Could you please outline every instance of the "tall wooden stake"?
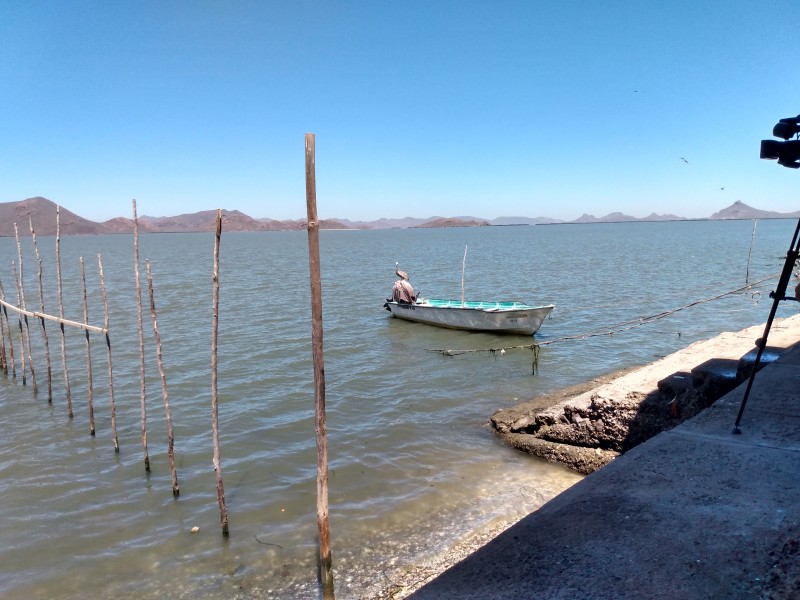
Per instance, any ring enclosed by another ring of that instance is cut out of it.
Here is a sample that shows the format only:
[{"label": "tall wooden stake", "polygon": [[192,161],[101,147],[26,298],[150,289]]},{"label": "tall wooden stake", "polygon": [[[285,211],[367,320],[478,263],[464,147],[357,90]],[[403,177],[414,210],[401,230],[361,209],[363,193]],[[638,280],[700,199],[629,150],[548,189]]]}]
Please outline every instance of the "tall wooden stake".
[{"label": "tall wooden stake", "polygon": [[[27,371],[25,353],[25,341],[23,323],[23,313],[17,312],[20,344],[20,355],[22,378],[22,382],[23,386],[27,385],[26,375]],[[12,269],[16,287],[17,289],[17,307],[21,308],[21,303],[18,272],[17,273],[16,263],[12,260]]]},{"label": "tall wooden stake", "polygon": [[461,290],[461,302],[462,308],[465,304],[465,268],[467,252],[467,247],[465,244],[464,258],[463,256],[462,265]]},{"label": "tall wooden stake", "polygon": [[146,259],[146,272],[148,284],[150,310],[156,346],[156,353],[160,376],[163,400],[165,409],[168,438],[168,455],[171,474],[173,495],[177,497],[180,492],[174,457],[174,432],[168,395],[166,378],[163,363],[162,347],[160,334],[158,326],[154,295],[153,281],[151,271],[150,261]]},{"label": "tall wooden stake", "polygon": [[[8,346],[8,355],[6,365],[6,370],[8,367],[8,362],[10,362],[12,374],[12,379],[16,379],[16,366],[13,345],[13,336],[8,316],[6,307],[2,305],[2,322],[0,322],[0,329],[5,322],[7,332]],[[2,285],[2,281],[0,281],[0,299],[5,300],[5,293]]]},{"label": "tall wooden stake", "polygon": [[141,435],[144,457],[144,463],[146,472],[150,472],[150,464],[147,441],[146,412],[145,358],[144,355],[144,341],[142,307],[142,296],[139,271],[138,226],[138,220],[136,206],[136,199],[133,200],[134,242],[134,268],[137,299],[137,308],[139,343],[140,367],[140,399],[141,421]]},{"label": "tall wooden stake", "polygon": [[4,374],[8,374],[8,369],[6,349],[5,340],[5,330],[3,326],[2,319],[2,309],[4,306],[0,308],[0,369],[3,369]]},{"label": "tall wooden stake", "polygon": [[312,349],[314,373],[315,411],[315,422],[317,453],[317,516],[319,535],[320,580],[322,585],[324,597],[333,597],[333,582],[329,519],[328,492],[328,459],[326,421],[322,307],[319,241],[319,225],[317,217],[315,167],[315,134],[305,133],[305,143],[306,191],[312,319]]},{"label": "tall wooden stake", "polygon": [[60,324],[62,363],[65,385],[65,389],[68,411],[68,418],[73,419],[73,411],[67,359],[66,355],[65,326],[63,322],[64,316],[64,310],[62,286],[61,258],[60,253],[60,205],[57,205],[56,212],[56,251],[57,273],[57,279],[59,306],[59,315],[62,320]]},{"label": "tall wooden stake", "polygon": [[[19,268],[19,278],[15,276],[18,289],[19,302],[19,306],[23,311],[27,311],[24,293],[23,266],[21,246],[16,222],[14,226],[18,252]],[[23,313],[24,327],[25,338],[28,352],[28,361],[31,375],[31,379],[34,395],[38,394],[38,390],[33,361],[28,315]]]},{"label": "tall wooden stake", "polygon": [[109,316],[108,304],[104,280],[104,276],[101,255],[98,253],[98,262],[101,294],[104,307],[104,327],[106,331],[105,335],[107,352],[109,391],[109,396],[111,416],[111,424],[115,453],[119,453],[119,443],[117,430],[115,404],[113,385],[113,375],[112,358],[110,337]]},{"label": "tall wooden stake", "polygon": [[217,354],[219,309],[219,257],[222,223],[222,210],[218,209],[217,215],[212,277],[213,281],[212,304],[212,337],[211,376],[212,398],[212,423],[213,445],[213,466],[216,474],[217,496],[220,511],[220,518],[223,536],[229,536],[228,516],[225,502],[223,480],[220,459],[218,416]]},{"label": "tall wooden stake", "polygon": [[753,219],[753,228],[751,236],[751,240],[749,249],[747,262],[746,269],[746,274],[745,285],[749,285],[749,269],[752,252],[752,249],[754,244],[758,219]]},{"label": "tall wooden stake", "polygon": [[[42,333],[45,352],[47,374],[48,402],[52,404],[52,369],[49,345],[49,341],[46,329],[44,316],[39,318]],[[38,247],[36,236],[32,222],[32,218],[29,218],[29,225],[32,238],[32,242],[36,257],[38,266],[38,284],[41,313],[45,313],[44,295],[42,277],[42,259]]]},{"label": "tall wooden stake", "polygon": [[[95,427],[93,397],[93,388],[92,369],[91,352],[90,333],[88,329],[85,329],[85,341],[87,369],[88,399],[89,422],[90,428],[90,435],[94,437],[96,432]],[[84,262],[83,257],[80,257],[80,266],[82,281],[84,324],[89,325],[88,307],[88,303]]]}]

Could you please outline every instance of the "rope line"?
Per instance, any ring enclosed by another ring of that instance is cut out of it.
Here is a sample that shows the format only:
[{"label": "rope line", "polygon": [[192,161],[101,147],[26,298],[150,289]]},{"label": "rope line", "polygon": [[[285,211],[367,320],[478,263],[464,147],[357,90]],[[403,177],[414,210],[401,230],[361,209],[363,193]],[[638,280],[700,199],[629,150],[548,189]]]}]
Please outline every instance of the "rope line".
[{"label": "rope line", "polygon": [[[752,289],[756,286],[776,277],[780,274],[776,273],[763,279],[711,297],[691,302],[685,305],[648,316],[640,317],[612,325],[609,329],[565,336],[559,338],[537,342],[530,344],[493,348],[455,350],[449,349],[426,349],[427,351],[439,353],[448,356],[455,356],[470,353],[488,352],[494,354],[498,352],[502,354],[507,350],[520,349],[533,350],[538,357],[538,350],[541,346],[545,346],[560,342],[578,340],[602,336],[609,336],[619,332],[630,330],[667,317],[679,312],[699,305],[717,300]],[[756,291],[753,296],[756,303],[760,297],[760,292]],[[755,298],[755,294],[759,294],[759,298]],[[534,371],[536,366],[534,360]]]},{"label": "rope line", "polygon": [[[638,297],[627,302],[616,302],[612,304],[580,305],[572,305],[564,307],[556,306],[553,312],[571,313],[588,310],[609,309],[620,308],[628,306],[636,306],[647,300],[654,301],[654,297],[644,298]],[[760,281],[751,283],[745,282],[745,287],[752,288],[757,291],[757,287],[765,282],[778,277],[781,273],[775,273]],[[679,293],[660,295],[660,301],[669,300],[670,298],[679,299],[684,295]],[[715,284],[711,284],[694,288],[696,291],[711,290],[718,289],[719,285]]]}]

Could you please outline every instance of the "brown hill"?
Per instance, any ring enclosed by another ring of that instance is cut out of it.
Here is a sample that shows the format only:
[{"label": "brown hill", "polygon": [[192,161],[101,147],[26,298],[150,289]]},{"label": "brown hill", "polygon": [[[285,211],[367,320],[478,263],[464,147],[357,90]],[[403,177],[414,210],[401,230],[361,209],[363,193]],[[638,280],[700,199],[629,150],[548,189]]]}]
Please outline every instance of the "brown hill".
[{"label": "brown hill", "polygon": [[763,219],[786,218],[795,218],[800,216],[800,211],[789,213],[781,213],[753,208],[740,201],[736,201],[730,206],[711,215],[709,219]]},{"label": "brown hill", "polygon": [[[143,216],[139,217],[140,227],[144,224],[150,232],[177,232],[181,233],[214,231],[216,227],[217,210],[208,210],[195,213],[178,215],[173,217],[155,217]],[[224,231],[263,231],[270,230],[269,224],[258,221],[237,210],[230,211],[222,209]]]},{"label": "brown hill", "polygon": [[[56,204],[46,198],[36,197],[17,202],[0,203],[0,236],[15,236],[15,223],[20,236],[30,236],[29,219],[32,223],[37,235],[56,235]],[[470,227],[514,223],[545,224],[565,223],[557,220],[544,218],[530,219],[523,217],[501,217],[491,222],[475,217],[462,217],[418,219],[408,217],[403,219],[381,219],[370,222],[356,222],[345,219],[335,219],[320,220],[320,229],[365,229],[395,227]],[[214,230],[216,221],[216,209],[171,217],[139,217],[139,232],[209,232]],[[60,212],[61,234],[66,235],[119,233],[133,233],[133,222],[130,218],[120,217],[100,223],[83,218],[61,207]],[[280,221],[267,218],[255,219],[237,210],[223,210],[223,229],[229,231],[271,231],[302,230],[306,228],[306,220],[290,220]],[[795,218],[800,217],[800,212],[781,213],[756,209],[738,201],[730,206],[711,215],[708,219],[752,219]],[[570,223],[626,222],[636,221],[684,220],[684,216],[652,214],[640,219],[617,212],[598,218],[587,213]]]},{"label": "brown hill", "polygon": [[[307,219],[295,220],[278,221],[267,219],[260,219],[260,221],[270,226],[272,230],[276,231],[299,230],[307,230]],[[320,230],[326,230],[345,229],[349,230],[356,229],[363,229],[363,227],[355,227],[347,225],[337,220],[323,219],[318,220]]]},{"label": "brown hill", "polygon": [[382,218],[372,221],[351,221],[347,219],[335,219],[348,227],[358,229],[379,229],[402,228],[408,228],[415,227],[430,221],[443,218],[439,216],[432,216],[427,218],[416,218],[410,217],[390,219],[391,218]]},{"label": "brown hill", "polygon": [[265,225],[266,229],[264,230],[273,231],[301,230],[304,226],[302,221],[293,221],[289,220],[283,221],[266,218],[256,220]]},{"label": "brown hill", "polygon": [[437,219],[418,225],[419,228],[435,228],[458,227],[472,227],[487,226],[491,225],[487,221],[481,220],[466,220],[455,218],[440,218],[442,219]]},{"label": "brown hill", "polygon": [[[21,236],[30,236],[30,220],[37,235],[56,235],[57,204],[45,198],[37,197],[17,202],[0,203],[0,236],[15,237],[14,224]],[[216,209],[189,214],[184,214],[172,217],[159,217],[139,216],[139,231],[143,233],[191,232],[214,231],[216,226]],[[129,234],[133,232],[133,219],[125,217],[119,217],[100,223],[83,218],[61,207],[60,212],[61,235],[98,234]],[[237,210],[223,210],[223,229],[227,231],[261,231],[298,230],[304,228],[304,222],[296,221],[256,220]],[[348,227],[331,221],[329,228],[346,228]],[[325,229],[325,221],[321,225]]]},{"label": "brown hill", "polygon": [[[102,224],[105,230],[109,233],[113,233],[120,234],[133,232],[133,220],[125,217],[119,217],[103,222]],[[143,223],[140,218],[139,227],[140,232],[146,232],[151,231],[147,223]]]},{"label": "brown hill", "polygon": [[[56,234],[57,205],[51,201],[41,197],[35,197],[18,202],[0,203],[0,236],[15,236],[15,223],[20,236],[30,236],[30,223],[32,222],[36,235],[52,236]],[[94,234],[107,232],[103,224],[87,220],[61,207],[60,212],[61,235]]]}]

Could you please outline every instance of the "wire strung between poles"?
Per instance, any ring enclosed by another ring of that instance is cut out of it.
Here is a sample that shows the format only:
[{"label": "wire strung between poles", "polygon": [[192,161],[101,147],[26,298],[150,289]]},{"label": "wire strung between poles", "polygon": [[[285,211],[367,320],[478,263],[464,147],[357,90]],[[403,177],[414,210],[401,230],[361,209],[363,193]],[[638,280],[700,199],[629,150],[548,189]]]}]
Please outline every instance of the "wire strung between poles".
[{"label": "wire strung between poles", "polygon": [[496,355],[496,353],[504,354],[508,350],[522,349],[536,351],[533,369],[535,374],[539,347],[545,346],[560,342],[586,339],[594,337],[609,336],[623,331],[627,331],[667,317],[684,310],[749,290],[760,284],[775,278],[780,273],[775,273],[760,280],[712,297],[695,301],[680,307],[652,315],[619,323],[606,330],[563,336],[559,338],[527,344],[494,348],[470,349],[455,350],[451,349],[426,349],[426,351],[439,353],[445,356],[457,356],[462,354],[486,352]]}]

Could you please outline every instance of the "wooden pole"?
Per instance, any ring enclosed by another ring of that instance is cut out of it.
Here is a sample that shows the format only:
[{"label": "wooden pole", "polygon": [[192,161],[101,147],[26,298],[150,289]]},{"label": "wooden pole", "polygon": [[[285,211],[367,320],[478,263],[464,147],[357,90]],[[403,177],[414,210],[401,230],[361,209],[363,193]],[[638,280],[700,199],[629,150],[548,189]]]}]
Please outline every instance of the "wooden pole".
[{"label": "wooden pole", "polygon": [[[5,308],[3,305],[0,305],[0,366],[5,374],[8,374],[8,356],[6,350],[6,329],[4,326],[3,316]],[[3,300],[2,285],[0,282],[0,300]]]},{"label": "wooden pole", "polygon": [[65,389],[68,411],[68,418],[73,419],[73,413],[71,393],[66,352],[66,348],[64,318],[64,310],[62,284],[61,259],[60,252],[60,205],[57,205],[56,212],[56,249],[57,277],[59,308],[59,315],[62,320],[60,324],[62,363],[65,385]]},{"label": "wooden pole", "polygon": [[3,370],[4,374],[8,374],[8,368],[6,351],[5,340],[5,330],[3,326],[2,319],[2,309],[0,309],[0,368]]},{"label": "wooden pole", "polygon": [[139,343],[140,367],[140,400],[141,422],[141,435],[144,457],[145,472],[150,472],[150,465],[147,441],[146,414],[146,396],[145,373],[144,341],[142,308],[142,297],[139,270],[138,227],[138,220],[136,208],[136,200],[133,198],[134,244],[134,267],[137,302],[137,308]]},{"label": "wooden pole", "polygon": [[753,219],[753,228],[751,236],[751,240],[749,249],[747,262],[746,269],[746,274],[745,285],[749,285],[749,269],[752,252],[752,249],[754,244],[758,219]]},{"label": "wooden pole", "polygon": [[111,424],[115,453],[119,453],[119,442],[117,430],[115,404],[113,385],[113,374],[111,345],[109,331],[110,326],[108,304],[104,280],[104,277],[101,254],[98,254],[98,262],[101,294],[104,307],[104,320],[105,336],[107,352],[109,391],[109,396],[111,416]]},{"label": "wooden pole", "polygon": [[[20,354],[22,378],[22,382],[23,386],[27,385],[26,373],[27,373],[24,336],[23,319],[23,314],[19,310],[17,313],[20,344]],[[12,263],[12,269],[15,283],[17,290],[17,306],[21,308],[21,303],[19,287],[19,279],[16,264],[13,260]]]},{"label": "wooden pole", "polygon": [[[36,257],[38,266],[38,284],[41,314],[45,312],[42,273],[42,259],[38,247],[36,236],[32,222],[32,218],[29,218],[29,225],[32,238],[32,242]],[[52,404],[52,369],[49,345],[49,341],[46,329],[44,317],[39,317],[45,351],[47,375],[48,398],[48,402]]]},{"label": "wooden pole", "polygon": [[462,267],[461,290],[461,300],[462,308],[465,304],[465,267],[467,252],[467,247],[465,244],[465,249],[464,256],[462,262]]},{"label": "wooden pole", "polygon": [[[87,371],[88,403],[90,434],[93,438],[96,432],[95,427],[93,397],[93,385],[92,370],[91,351],[90,334],[88,330],[85,330],[85,340]],[[88,302],[86,286],[85,268],[83,257],[80,257],[80,266],[82,281],[83,303],[83,311],[84,321],[87,325],[89,321],[88,310]]]},{"label": "wooden pole", "polygon": [[11,309],[17,313],[31,317],[49,320],[76,328],[106,334],[106,328],[90,325],[80,322],[73,321],[68,319],[63,319],[56,316],[46,314],[35,311],[25,310],[20,309],[19,307],[4,300],[0,300],[0,304]]},{"label": "wooden pole", "polygon": [[212,304],[212,345],[211,368],[212,403],[213,464],[216,476],[217,496],[220,512],[220,518],[223,536],[229,536],[228,516],[225,502],[223,481],[220,458],[218,415],[217,351],[218,337],[219,303],[219,257],[222,223],[222,210],[218,209],[217,215],[212,277],[213,281]]},{"label": "wooden pole", "polygon": [[163,363],[162,347],[156,312],[153,283],[150,262],[146,258],[146,272],[148,284],[151,317],[156,346],[156,353],[160,376],[163,400],[165,409],[168,438],[168,453],[172,482],[173,495],[177,497],[180,492],[174,457],[174,432],[168,395],[166,378]]},{"label": "wooden pole", "polygon": [[[8,369],[8,363],[10,360],[12,375],[12,379],[16,379],[16,365],[13,346],[12,332],[7,312],[7,308],[4,304],[2,307],[2,317],[6,327],[8,343],[8,357],[6,365]],[[4,290],[2,285],[2,281],[0,281],[0,299],[5,300]],[[2,328],[2,323],[0,323],[0,328]]]},{"label": "wooden pole", "polygon": [[[25,312],[26,306],[24,292],[23,269],[22,253],[17,224],[15,222],[14,226],[18,252],[19,268],[19,278],[15,277],[18,289],[19,307]],[[31,380],[34,394],[38,395],[38,390],[33,361],[29,322],[27,314],[21,313],[25,324],[24,331],[28,354],[28,362],[31,375]]]},{"label": "wooden pole", "polygon": [[312,350],[314,374],[315,422],[317,453],[317,517],[319,536],[320,579],[325,597],[332,596],[333,590],[332,560],[330,538],[328,496],[328,453],[327,446],[323,338],[322,301],[319,243],[319,225],[317,217],[315,167],[315,134],[305,133],[305,156],[307,212],[312,319]]}]

